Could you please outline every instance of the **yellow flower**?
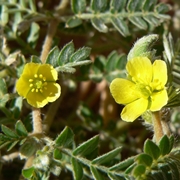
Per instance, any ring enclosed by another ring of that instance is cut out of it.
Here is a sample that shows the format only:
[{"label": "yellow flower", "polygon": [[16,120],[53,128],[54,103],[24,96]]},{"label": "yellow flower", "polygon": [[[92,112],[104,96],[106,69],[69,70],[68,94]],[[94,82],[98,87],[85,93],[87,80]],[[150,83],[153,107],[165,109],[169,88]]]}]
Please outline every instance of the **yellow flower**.
[{"label": "yellow flower", "polygon": [[161,60],[155,60],[153,64],[151,62],[147,57],[137,57],[132,59],[127,62],[126,68],[128,75],[128,79],[117,78],[112,81],[110,85],[110,90],[113,97],[117,103],[125,105],[121,113],[121,118],[125,121],[131,122],[141,115],[147,110],[153,111],[157,111],[167,104],[168,98],[167,92],[165,86],[167,79],[167,67],[165,62]]},{"label": "yellow flower", "polygon": [[34,107],[39,108],[44,107],[48,102],[52,102],[59,98],[61,91],[60,85],[56,83],[57,77],[58,79],[58,74],[57,72],[51,65],[47,64],[27,63],[24,68],[23,72],[21,76],[17,82],[16,87],[18,94],[23,97],[26,98],[28,103]]}]

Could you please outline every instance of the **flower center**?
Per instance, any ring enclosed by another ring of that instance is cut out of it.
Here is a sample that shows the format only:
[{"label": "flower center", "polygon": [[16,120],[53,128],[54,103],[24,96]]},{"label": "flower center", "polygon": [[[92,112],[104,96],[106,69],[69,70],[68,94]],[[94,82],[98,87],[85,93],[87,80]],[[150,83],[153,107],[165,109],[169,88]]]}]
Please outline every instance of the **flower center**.
[{"label": "flower center", "polygon": [[46,78],[41,74],[37,75],[36,73],[34,76],[34,78],[30,79],[29,80],[30,84],[31,92],[41,92],[42,93],[44,89],[47,89],[46,85],[47,86]]},{"label": "flower center", "polygon": [[146,98],[150,97],[152,93],[152,88],[150,86],[138,83],[136,85],[138,89],[138,91],[140,91],[143,97]]}]

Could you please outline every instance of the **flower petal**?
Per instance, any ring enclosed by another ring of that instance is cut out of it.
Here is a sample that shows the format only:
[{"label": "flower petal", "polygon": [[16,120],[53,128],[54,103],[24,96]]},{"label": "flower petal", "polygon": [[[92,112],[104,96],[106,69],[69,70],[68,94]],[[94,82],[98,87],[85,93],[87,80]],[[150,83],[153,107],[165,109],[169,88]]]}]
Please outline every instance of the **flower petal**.
[{"label": "flower petal", "polygon": [[27,78],[27,79],[31,78],[33,77],[31,76],[36,74],[38,70],[41,65],[36,63],[27,63],[24,67],[22,76],[25,76],[22,78]]},{"label": "flower petal", "polygon": [[30,84],[28,80],[22,76],[21,76],[19,80],[17,81],[16,85],[16,89],[19,95],[25,98],[26,98],[26,96],[29,90]]},{"label": "flower petal", "polygon": [[124,121],[131,122],[133,121],[141,115],[147,110],[148,104],[148,100],[143,98],[141,98],[137,100],[131,103],[130,103],[124,107],[121,113],[121,117]]},{"label": "flower petal", "polygon": [[153,81],[156,81],[160,82],[161,86],[164,87],[167,81],[167,67],[165,62],[161,60],[155,60],[153,64]]},{"label": "flower petal", "polygon": [[45,78],[46,76],[46,81],[56,81],[58,77],[58,73],[57,72],[51,65],[47,64],[43,64],[39,67],[38,72],[38,74],[42,74]]},{"label": "flower petal", "polygon": [[149,84],[151,82],[152,78],[152,64],[150,60],[146,57],[138,57],[134,58],[128,61],[126,67],[127,70],[129,75],[130,75],[133,81],[136,82],[144,84]]},{"label": "flower petal", "polygon": [[150,109],[152,111],[157,111],[161,109],[161,108],[167,104],[168,100],[168,97],[167,92],[165,89],[159,92],[155,93],[153,93],[153,95],[151,97],[151,102],[152,100],[151,104]]},{"label": "flower petal", "polygon": [[128,80],[119,78],[117,78],[113,80],[110,85],[110,91],[113,97],[117,103],[122,104],[127,104],[134,101],[139,98],[141,97],[139,91],[137,91],[136,86],[134,83]]},{"label": "flower petal", "polygon": [[40,92],[34,92],[30,91],[27,95],[26,99],[27,97],[27,102],[32,106],[37,108],[41,108],[45,106],[48,102],[47,97],[46,97]]},{"label": "flower petal", "polygon": [[52,102],[59,98],[59,97],[61,93],[61,89],[59,84],[55,83],[48,83],[46,87],[48,89],[43,90],[43,94],[46,98],[47,97],[48,102]]}]

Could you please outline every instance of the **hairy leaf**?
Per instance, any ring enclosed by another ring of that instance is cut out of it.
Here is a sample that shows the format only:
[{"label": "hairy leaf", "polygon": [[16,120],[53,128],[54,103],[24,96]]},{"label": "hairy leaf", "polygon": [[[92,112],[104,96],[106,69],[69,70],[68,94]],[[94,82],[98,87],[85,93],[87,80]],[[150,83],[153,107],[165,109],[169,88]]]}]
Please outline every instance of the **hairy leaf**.
[{"label": "hairy leaf", "polygon": [[28,132],[25,127],[23,123],[19,120],[19,122],[18,120],[16,124],[15,125],[16,133],[20,136],[24,136],[24,137],[28,136]]},{"label": "hairy leaf", "polygon": [[92,164],[103,164],[110,161],[120,153],[121,149],[121,147],[119,147],[105,154],[98,157],[92,161]]},{"label": "hairy leaf", "polygon": [[62,147],[60,146],[68,148],[72,147],[72,146],[74,139],[74,135],[72,131],[69,127],[65,127],[64,129],[60,134],[55,140],[55,143],[57,147]]},{"label": "hairy leaf", "polygon": [[84,10],[85,12],[86,4],[86,0],[71,0],[71,5],[72,9],[76,15],[77,14],[82,13]]},{"label": "hairy leaf", "polygon": [[83,169],[81,164],[79,163],[81,162],[76,161],[78,160],[72,157],[71,162],[73,167],[73,171],[74,179],[77,180],[81,180],[83,176]]},{"label": "hairy leaf", "polygon": [[78,155],[85,156],[91,154],[89,153],[93,153],[94,150],[97,149],[98,144],[99,140],[99,136],[96,136],[92,138],[87,141],[86,141],[80,145],[73,151],[73,155],[77,156]]},{"label": "hairy leaf", "polygon": [[148,139],[148,141],[147,139],[144,145],[144,152],[151,156],[153,159],[158,159],[160,155],[160,149],[159,148],[155,143]]}]

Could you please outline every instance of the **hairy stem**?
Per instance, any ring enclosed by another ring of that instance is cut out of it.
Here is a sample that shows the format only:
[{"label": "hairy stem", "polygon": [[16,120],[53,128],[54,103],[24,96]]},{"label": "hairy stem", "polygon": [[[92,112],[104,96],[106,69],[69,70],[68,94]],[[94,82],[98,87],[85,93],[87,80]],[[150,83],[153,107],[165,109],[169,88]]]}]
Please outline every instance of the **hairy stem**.
[{"label": "hairy stem", "polygon": [[162,120],[161,113],[160,111],[156,111],[158,112],[153,112],[153,118],[154,134],[154,138],[156,143],[158,143],[162,137],[162,136],[166,135],[170,136],[171,133],[170,132],[167,122]]},{"label": "hairy stem", "polygon": [[58,23],[56,20],[52,20],[49,25],[49,26],[46,38],[44,43],[42,52],[41,53],[41,59],[42,63],[45,63],[46,58],[50,50],[52,44],[53,38],[56,32]]},{"label": "hairy stem", "polygon": [[39,134],[43,132],[42,125],[41,113],[41,109],[37,108],[33,108],[32,114],[33,118],[33,132],[34,134],[38,133]]},{"label": "hairy stem", "polygon": [[155,112],[153,112],[153,120],[154,134],[155,142],[158,143],[160,139],[161,139],[164,134],[163,132],[163,128],[161,122],[161,116],[159,111]]}]

